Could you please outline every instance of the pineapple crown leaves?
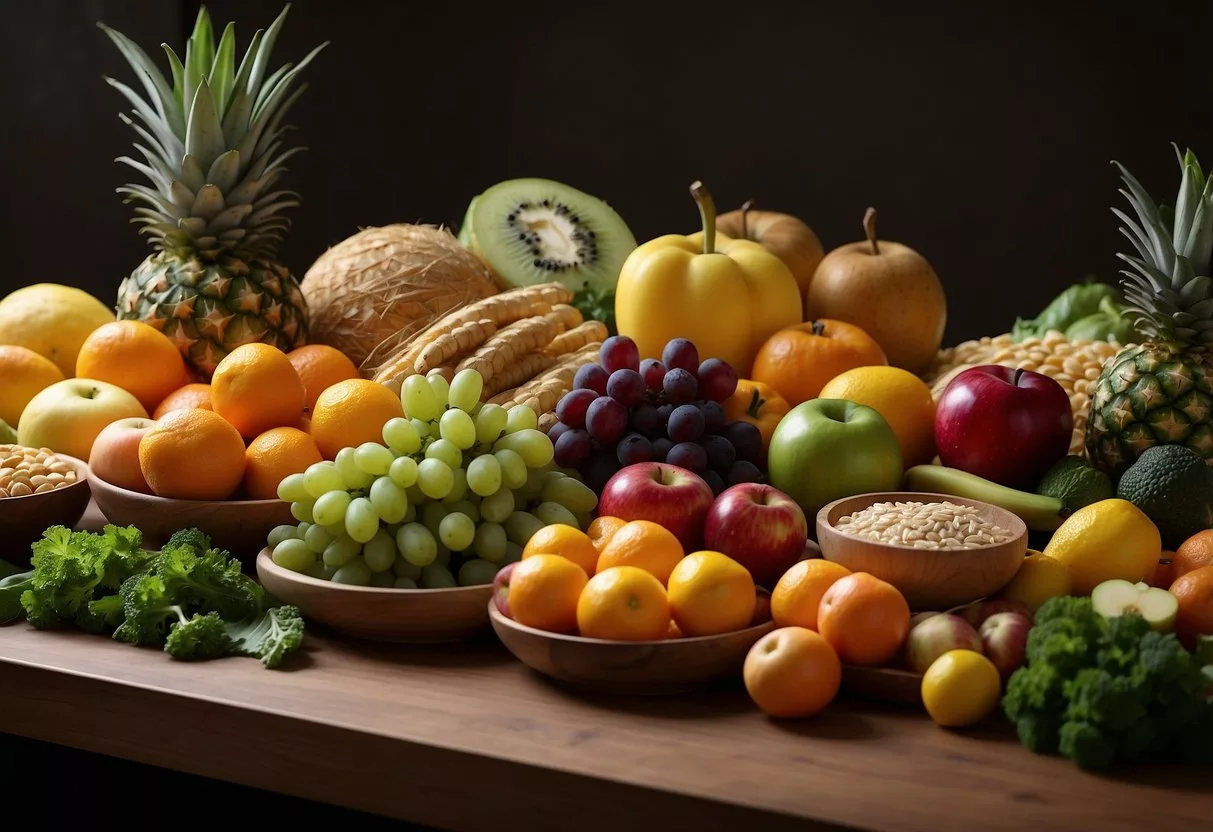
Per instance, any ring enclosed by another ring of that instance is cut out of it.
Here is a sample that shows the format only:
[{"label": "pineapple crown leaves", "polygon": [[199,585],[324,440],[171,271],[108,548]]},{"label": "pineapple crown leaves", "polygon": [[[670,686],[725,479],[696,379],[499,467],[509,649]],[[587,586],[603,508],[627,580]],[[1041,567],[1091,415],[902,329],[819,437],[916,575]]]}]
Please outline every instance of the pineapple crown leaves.
[{"label": "pineapple crown leaves", "polygon": [[1122,271],[1127,313],[1136,318],[1137,327],[1149,336],[1178,348],[1191,344],[1213,344],[1213,278],[1210,274],[1210,262],[1213,257],[1213,177],[1205,176],[1193,150],[1182,151],[1174,144],[1182,175],[1180,187],[1173,209],[1157,205],[1137,179],[1119,162],[1114,161],[1125,187],[1118,191],[1129,202],[1135,217],[1117,208],[1111,210],[1121,221],[1120,231],[1129,241],[1137,255],[1121,253],[1117,256],[1131,267]]},{"label": "pineapple crown leaves", "polygon": [[272,254],[291,222],[280,212],[300,204],[295,192],[271,189],[285,171],[284,162],[304,147],[283,148],[283,138],[290,127],[281,121],[307,87],[297,83],[302,71],[329,42],[317,46],[296,64],[287,63],[272,73],[268,72],[271,53],[290,7],[289,3],[267,29],[257,31],[237,66],[234,24],[228,23],[217,43],[207,7],[201,7],[182,61],[168,44],[163,44],[172,77],[167,80],[137,43],[102,23],[97,24],[118,48],[142,84],[144,96],[114,78],[104,78],[132,104],[135,119],[122,112],[119,117],[143,139],[134,145],[145,161],[125,156],[116,159],[144,175],[151,185],[129,184],[117,190],[138,204],[135,219],[160,247],[194,252],[210,260],[230,251],[254,256]]}]

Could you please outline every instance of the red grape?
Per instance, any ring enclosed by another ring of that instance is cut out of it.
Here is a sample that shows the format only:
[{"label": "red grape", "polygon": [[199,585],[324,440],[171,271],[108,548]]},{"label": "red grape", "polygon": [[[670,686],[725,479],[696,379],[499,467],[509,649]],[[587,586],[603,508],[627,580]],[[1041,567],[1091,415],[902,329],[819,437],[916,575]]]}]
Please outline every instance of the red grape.
[{"label": "red grape", "polygon": [[757,463],[761,457],[762,449],[762,438],[759,429],[753,423],[739,420],[726,424],[717,434],[731,442],[735,449],[737,459],[753,463]]},{"label": "red grape", "polygon": [[683,369],[693,375],[699,370],[700,360],[697,349],[692,342],[684,338],[675,338],[667,343],[663,349],[662,360],[668,370]]},{"label": "red grape", "polygon": [[671,440],[675,442],[693,442],[697,440],[703,435],[704,427],[704,416],[697,406],[690,404],[677,407],[670,416],[667,428],[667,432]]},{"label": "red grape", "polygon": [[590,435],[583,429],[569,429],[560,436],[555,443],[553,460],[561,467],[578,467],[590,456],[591,448]]},{"label": "red grape", "polygon": [[692,373],[684,369],[679,368],[667,371],[663,381],[663,388],[668,401],[676,405],[686,404],[696,399],[698,392],[697,381]]},{"label": "red grape", "polygon": [[709,466],[713,469],[724,473],[729,471],[736,459],[736,452],[731,442],[720,436],[705,436],[700,443],[706,452]]},{"label": "red grape", "polygon": [[554,445],[561,435],[568,431],[573,429],[568,425],[560,421],[558,421],[550,427],[547,434],[550,440]]},{"label": "red grape", "polygon": [[706,401],[698,404],[699,409],[703,413],[705,422],[704,432],[708,434],[714,434],[724,426],[727,420],[727,417],[723,408],[718,402],[712,401]]},{"label": "red grape", "polygon": [[600,395],[606,395],[607,384],[610,374],[602,365],[590,363],[582,366],[576,373],[574,379],[574,388],[592,390]]},{"label": "red grape", "polygon": [[652,445],[648,439],[637,433],[631,433],[622,438],[617,447],[617,457],[621,465],[625,466],[648,461],[652,459]]},{"label": "red grape", "polygon": [[608,395],[630,408],[641,404],[644,400],[646,386],[643,378],[637,371],[629,369],[621,369],[613,372],[609,379],[607,387]]},{"label": "red grape", "polygon": [[713,470],[709,470],[703,474],[703,478],[712,490],[713,494],[719,496],[725,490],[726,486],[724,481],[720,474]]},{"label": "red grape", "polygon": [[700,445],[693,442],[681,442],[672,447],[666,457],[666,463],[684,468],[698,474],[707,471],[707,454]]},{"label": "red grape", "polygon": [[738,378],[734,369],[726,362],[718,358],[709,358],[699,365],[697,375],[700,393],[704,398],[718,402],[723,402],[733,395],[736,389]]},{"label": "red grape", "polygon": [[640,372],[644,379],[648,389],[657,392],[661,391],[666,368],[659,360],[651,358],[645,358],[640,365]]},{"label": "red grape", "polygon": [[600,350],[601,363],[608,373],[612,373],[620,369],[629,369],[635,371],[639,369],[639,354],[637,345],[629,337],[616,335],[608,338],[602,344]]},{"label": "red grape", "polygon": [[634,430],[646,436],[654,436],[660,433],[668,416],[663,419],[658,409],[648,404],[642,404],[632,410],[630,418],[631,425]]},{"label": "red grape", "polygon": [[609,480],[621,467],[614,453],[595,453],[582,469],[585,484],[597,493],[601,493]]},{"label": "red grape", "polygon": [[628,420],[628,410],[620,401],[609,397],[598,397],[589,406],[586,416],[586,428],[593,439],[607,446],[615,445],[626,429]]},{"label": "red grape", "polygon": [[575,389],[563,396],[558,403],[555,411],[558,419],[563,423],[573,428],[585,428],[586,412],[589,405],[600,395],[591,389]]},{"label": "red grape", "polygon": [[662,436],[651,441],[652,451],[652,460],[660,462],[666,461],[667,456],[674,444],[666,437]]},{"label": "red grape", "polygon": [[756,465],[748,461],[743,460],[735,463],[730,470],[727,478],[730,485],[748,482],[759,482],[763,479],[761,472]]}]

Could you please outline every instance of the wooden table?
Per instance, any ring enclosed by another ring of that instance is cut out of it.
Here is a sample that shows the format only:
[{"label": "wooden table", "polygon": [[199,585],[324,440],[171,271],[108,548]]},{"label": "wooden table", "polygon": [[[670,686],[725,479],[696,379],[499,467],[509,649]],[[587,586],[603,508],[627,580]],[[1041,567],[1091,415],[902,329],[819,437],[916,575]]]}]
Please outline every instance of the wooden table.
[{"label": "wooden table", "polygon": [[0,731],[445,828],[505,830],[729,829],[1024,830],[1132,830],[1207,829],[1213,816],[1213,771],[1193,768],[1124,773],[1113,779],[1084,774],[1063,760],[1035,756],[1022,749],[1003,725],[963,733],[944,731],[914,711],[844,700],[813,720],[779,723],[759,715],[738,685],[675,698],[601,697],[570,693],[531,673],[489,638],[467,645],[420,648],[353,643],[310,629],[306,650],[289,669],[270,671],[248,658],[196,664],[174,662],[161,653],[78,633],[38,633],[23,623],[0,629]]}]

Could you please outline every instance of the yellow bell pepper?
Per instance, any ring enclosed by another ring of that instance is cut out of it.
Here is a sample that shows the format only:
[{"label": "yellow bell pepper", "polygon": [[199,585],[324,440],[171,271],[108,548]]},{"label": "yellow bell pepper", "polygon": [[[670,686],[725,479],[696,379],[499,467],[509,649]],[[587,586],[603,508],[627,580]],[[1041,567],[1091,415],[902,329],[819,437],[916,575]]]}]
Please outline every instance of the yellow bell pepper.
[{"label": "yellow bell pepper", "polygon": [[795,277],[779,258],[755,242],[716,236],[714,203],[703,184],[696,182],[690,187],[701,214],[703,230],[688,236],[664,235],[637,247],[623,264],[616,289],[616,320],[618,332],[635,340],[641,357],[659,358],[666,343],[675,338],[687,338],[695,344],[702,360],[713,357],[727,361],[740,376],[747,376],[759,347],[776,331],[801,322],[802,301]]},{"label": "yellow bell pepper", "polygon": [[747,379],[739,379],[734,394],[722,404],[728,421],[747,421],[758,427],[762,438],[762,446],[765,451],[777,426],[790,409],[789,403],[767,384]]}]

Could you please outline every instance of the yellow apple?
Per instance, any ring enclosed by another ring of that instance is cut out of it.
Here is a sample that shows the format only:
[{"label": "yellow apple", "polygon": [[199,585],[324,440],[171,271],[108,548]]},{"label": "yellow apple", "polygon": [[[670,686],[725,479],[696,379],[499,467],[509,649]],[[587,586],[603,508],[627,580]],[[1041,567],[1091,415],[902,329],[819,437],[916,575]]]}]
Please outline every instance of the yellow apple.
[{"label": "yellow apple", "polygon": [[113,485],[130,490],[150,494],[151,490],[142,472],[139,457],[139,445],[143,435],[157,423],[151,419],[136,417],[113,421],[99,433],[92,446],[88,461],[91,472],[100,479]]},{"label": "yellow apple", "polygon": [[67,379],[51,385],[34,396],[23,411],[18,427],[18,442],[24,446],[49,449],[83,460],[88,459],[94,442],[103,429],[114,421],[131,418],[149,418],[146,410],[133,395],[112,384],[90,379]]}]

